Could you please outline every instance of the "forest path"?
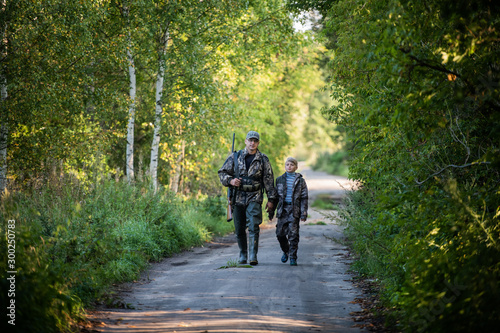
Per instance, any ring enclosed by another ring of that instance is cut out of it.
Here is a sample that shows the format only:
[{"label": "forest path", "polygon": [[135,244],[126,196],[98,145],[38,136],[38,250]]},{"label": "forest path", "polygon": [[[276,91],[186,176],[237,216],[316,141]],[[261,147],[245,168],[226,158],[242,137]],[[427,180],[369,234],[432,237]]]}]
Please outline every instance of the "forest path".
[{"label": "forest path", "polygon": [[[282,254],[275,236],[274,221],[262,226],[257,266],[220,268],[237,259],[239,251],[233,234],[173,256],[151,266],[139,281],[121,287],[120,298],[133,309],[102,309],[91,316],[92,321],[100,323],[94,328],[101,332],[294,332],[361,332],[361,328],[355,327],[350,312],[362,310],[353,300],[362,293],[352,284],[348,269],[347,249],[333,240],[342,237],[342,229],[317,211],[310,207],[308,221],[301,224],[297,267],[281,263],[280,258]],[[303,165],[297,170],[303,174],[307,182],[312,202],[317,195],[327,193],[338,198],[343,195],[343,189],[352,185],[347,179],[313,171]],[[326,225],[316,223],[322,220]]]}]

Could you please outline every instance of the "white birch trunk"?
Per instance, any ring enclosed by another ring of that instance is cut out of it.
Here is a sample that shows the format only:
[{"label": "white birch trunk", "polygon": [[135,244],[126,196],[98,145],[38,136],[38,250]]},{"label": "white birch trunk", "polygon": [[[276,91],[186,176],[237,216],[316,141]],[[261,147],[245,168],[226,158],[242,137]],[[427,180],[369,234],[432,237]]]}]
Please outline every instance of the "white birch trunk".
[{"label": "white birch trunk", "polygon": [[159,156],[160,130],[161,131],[163,107],[161,99],[162,98],[165,72],[165,57],[169,35],[167,30],[162,39],[162,45],[160,46],[159,59],[159,68],[157,76],[156,85],[155,110],[155,117],[154,132],[151,152],[150,173],[151,179],[155,194],[158,187],[157,173]]},{"label": "white birch trunk", "polygon": [[127,179],[129,183],[133,182],[135,177],[134,172],[134,133],[136,98],[136,77],[134,61],[132,54],[130,50],[131,46],[130,35],[128,45],[130,46],[127,50],[127,55],[129,63],[129,70],[130,88],[129,92],[130,96],[129,117],[127,132],[126,164],[126,169]]},{"label": "white birch trunk", "polygon": [[181,180],[182,172],[182,168],[181,166],[184,159],[185,153],[185,140],[182,140],[181,145],[181,151],[178,157],[176,162],[176,166],[174,172],[171,183],[171,189],[174,193],[178,193],[179,191]]},{"label": "white birch trunk", "polygon": [[162,121],[162,114],[163,108],[161,103],[161,99],[163,90],[164,74],[164,67],[160,60],[160,66],[156,81],[155,116],[154,132],[152,146],[151,151],[150,174],[153,186],[156,193],[158,185],[157,180],[157,169],[158,165],[159,153],[160,133]]}]

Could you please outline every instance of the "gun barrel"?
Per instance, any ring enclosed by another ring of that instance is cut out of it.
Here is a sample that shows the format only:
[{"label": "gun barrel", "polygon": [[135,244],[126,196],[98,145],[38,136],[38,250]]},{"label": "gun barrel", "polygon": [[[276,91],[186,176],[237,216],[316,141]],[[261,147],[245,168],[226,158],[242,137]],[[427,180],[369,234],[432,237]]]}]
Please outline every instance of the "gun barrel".
[{"label": "gun barrel", "polygon": [[[227,193],[227,198],[228,202],[227,209],[227,222],[229,222],[233,220],[233,215],[231,201],[231,190],[232,189],[228,188]],[[232,155],[234,151],[235,136],[235,134],[233,131],[233,133],[231,153]]]}]

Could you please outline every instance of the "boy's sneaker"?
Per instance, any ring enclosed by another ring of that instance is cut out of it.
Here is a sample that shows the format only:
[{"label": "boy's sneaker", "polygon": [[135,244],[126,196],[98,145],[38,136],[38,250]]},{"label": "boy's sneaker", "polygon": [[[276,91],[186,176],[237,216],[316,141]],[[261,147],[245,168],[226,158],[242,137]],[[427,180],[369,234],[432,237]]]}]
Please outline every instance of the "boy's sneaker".
[{"label": "boy's sneaker", "polygon": [[281,258],[281,260],[284,264],[285,263],[288,261],[288,254],[284,252]]},{"label": "boy's sneaker", "polygon": [[290,265],[293,266],[297,266],[297,262],[296,259],[290,259]]}]

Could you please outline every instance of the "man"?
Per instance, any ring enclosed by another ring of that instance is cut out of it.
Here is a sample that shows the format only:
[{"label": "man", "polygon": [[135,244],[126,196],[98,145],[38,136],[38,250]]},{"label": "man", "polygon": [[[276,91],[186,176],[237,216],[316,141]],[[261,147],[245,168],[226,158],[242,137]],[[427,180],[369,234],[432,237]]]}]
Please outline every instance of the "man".
[{"label": "man", "polygon": [[[260,135],[254,131],[249,131],[246,137],[244,149],[230,155],[218,172],[221,184],[227,187],[232,187],[235,192],[232,200],[233,210],[233,218],[237,240],[240,251],[239,264],[246,264],[248,259],[247,250],[249,253],[249,260],[251,265],[258,265],[257,257],[260,228],[262,221],[262,214],[263,192],[265,188],[268,199],[266,206],[266,211],[272,211],[277,200],[277,192],[274,186],[274,178],[271,165],[267,156],[259,151]],[[246,228],[248,228],[248,247],[247,242]]]}]

